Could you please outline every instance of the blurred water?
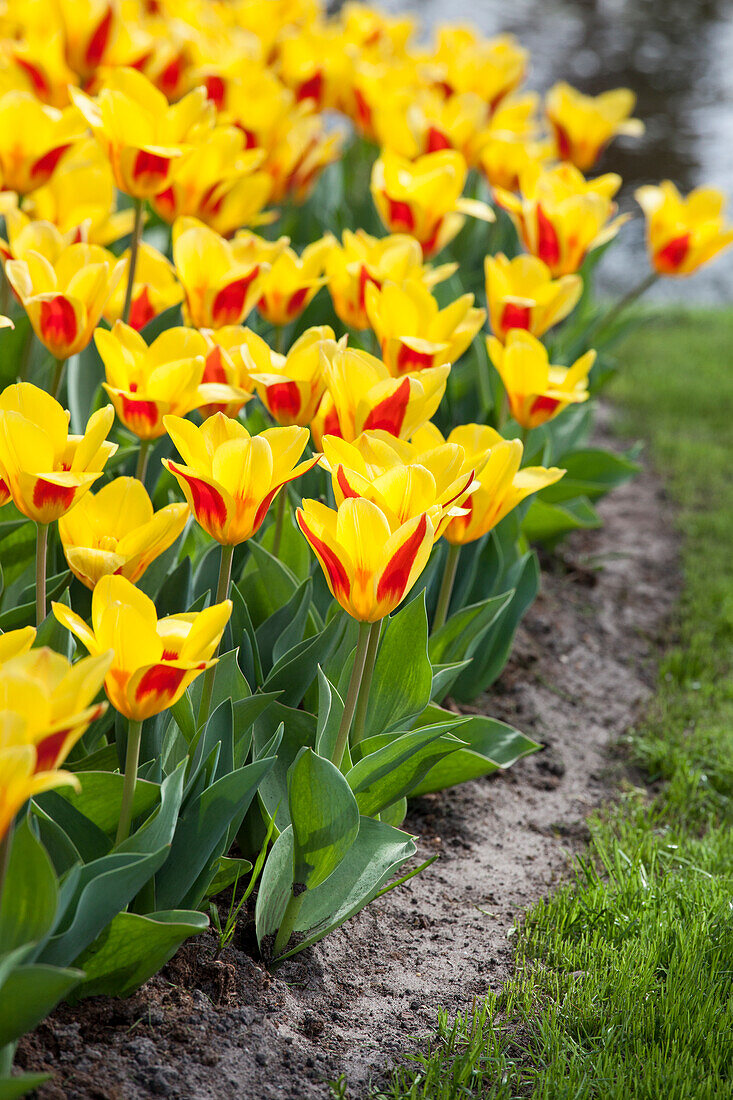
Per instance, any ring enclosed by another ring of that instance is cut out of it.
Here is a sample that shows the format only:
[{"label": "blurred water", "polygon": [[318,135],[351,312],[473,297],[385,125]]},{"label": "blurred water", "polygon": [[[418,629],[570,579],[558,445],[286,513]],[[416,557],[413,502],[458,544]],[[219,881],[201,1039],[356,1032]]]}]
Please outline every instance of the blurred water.
[{"label": "blurred water", "polygon": [[[632,195],[638,184],[670,177],[684,192],[703,183],[721,187],[733,209],[733,0],[454,0],[381,0],[380,6],[388,10],[413,13],[428,30],[440,22],[470,23],[488,35],[512,31],[532,53],[528,86],[543,91],[560,78],[591,94],[622,85],[632,87],[638,95],[637,115],[647,124],[643,139],[616,139],[598,169],[619,171],[625,180],[620,200],[621,209],[639,212]],[[649,295],[698,302],[730,302],[733,295],[733,250],[690,279],[664,281]],[[643,239],[643,223],[639,217],[621,229],[620,239],[604,258],[599,272],[604,290],[616,293],[643,275],[646,262]]]}]

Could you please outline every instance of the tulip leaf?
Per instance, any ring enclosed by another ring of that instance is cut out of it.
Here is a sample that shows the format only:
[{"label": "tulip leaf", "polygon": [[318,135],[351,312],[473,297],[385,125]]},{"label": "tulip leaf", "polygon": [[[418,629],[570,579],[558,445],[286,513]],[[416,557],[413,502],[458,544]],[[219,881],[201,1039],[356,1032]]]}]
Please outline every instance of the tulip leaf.
[{"label": "tulip leaf", "polygon": [[0,1100],[18,1100],[34,1091],[51,1078],[51,1073],[24,1073],[22,1074],[15,1074],[11,1077],[0,1077]]},{"label": "tulip leaf", "polygon": [[91,996],[103,995],[124,997],[130,994],[166,964],[181,944],[190,937],[198,934],[208,927],[208,919],[203,913],[187,910],[172,910],[143,915],[129,912],[119,912],[80,958],[79,963],[86,973],[85,979],[76,990],[72,1001]]},{"label": "tulip leaf", "polygon": [[309,578],[298,587],[289,600],[258,627],[256,633],[258,647],[264,668],[269,672],[273,665],[294,646],[303,640],[303,636],[310,610],[312,591],[312,580]]},{"label": "tulip leaf", "polygon": [[472,656],[485,633],[511,600],[513,591],[496,596],[491,596],[481,602],[467,606],[453,614],[443,626],[430,637],[428,648],[430,660],[435,665],[462,661]]},{"label": "tulip leaf", "polygon": [[254,730],[254,750],[258,757],[263,752],[266,745],[283,725],[282,739],[276,754],[274,766],[262,780],[258,792],[265,810],[271,817],[275,816],[278,830],[284,830],[290,822],[288,799],[288,771],[303,747],[314,747],[317,734],[317,725],[315,716],[306,711],[285,706],[278,700],[256,722]]},{"label": "tulip leaf", "polygon": [[408,723],[410,719],[421,713],[430,700],[432,683],[432,671],[428,653],[428,625],[423,592],[388,619],[383,630],[371,687],[365,731],[367,736],[382,733]]},{"label": "tulip leaf", "polygon": [[56,913],[58,897],[56,874],[48,854],[32,831],[27,815],[15,831],[12,841],[4,887],[0,901],[0,948],[4,953],[31,941],[40,941],[51,931]]},{"label": "tulip leaf", "polygon": [[432,670],[433,674],[431,689],[431,700],[442,701],[449,693],[460,673],[471,665],[471,659],[433,666]]},{"label": "tulip leaf", "polygon": [[234,644],[239,646],[238,663],[248,683],[255,685],[261,685],[264,679],[260,655],[258,650],[255,630],[245,601],[237,585],[233,583],[230,587],[230,597],[233,603],[232,616],[226,630],[231,632]]},{"label": "tulip leaf", "polygon": [[460,739],[468,744],[466,748],[460,748],[435,764],[411,792],[413,797],[448,788],[508,767],[522,757],[536,751],[540,746],[512,727],[495,719],[477,714],[460,726]]},{"label": "tulip leaf", "polygon": [[529,541],[546,544],[551,547],[571,531],[581,529],[595,529],[602,525],[601,519],[587,498],[580,496],[571,500],[567,500],[560,504],[555,504],[536,498],[532,502],[523,525],[524,534]]},{"label": "tulip leaf", "polygon": [[191,591],[192,563],[190,557],[185,557],[173,572],[169,574],[159,590],[154,600],[159,617],[172,614],[178,613],[190,603]]},{"label": "tulip leaf", "polygon": [[315,749],[318,754],[329,759],[333,757],[338,731],[344,709],[344,703],[340,694],[319,666],[318,671],[318,704]]},{"label": "tulip leaf", "polygon": [[[88,771],[84,773],[80,792],[69,788],[62,788],[60,792],[50,792],[38,800],[45,806],[47,800],[57,805],[57,799],[62,799],[103,833],[110,835],[115,831],[119,818],[124,782],[124,778],[121,774],[101,771]],[[159,799],[160,791],[159,785],[138,779],[133,802],[133,820],[149,813]]]},{"label": "tulip leaf", "polygon": [[281,561],[270,553],[254,540],[249,541],[250,557],[239,585],[254,624],[258,627],[288,601],[299,586],[299,582],[294,573]]},{"label": "tulip leaf", "polygon": [[217,590],[222,548],[217,542],[207,548],[200,560],[193,576],[192,591],[192,598],[200,598],[209,592],[211,605],[215,602],[215,594]]},{"label": "tulip leaf", "polygon": [[439,725],[436,730],[429,726],[398,736],[358,761],[346,775],[346,779],[354,794],[361,814],[373,817],[411,792],[437,762],[464,746],[463,742],[444,734]]},{"label": "tulip leaf", "polygon": [[34,964],[19,966],[12,970],[0,989],[0,1048],[15,1041],[28,1031],[32,1030],[84,977],[83,971],[76,969],[62,969],[51,965]]},{"label": "tulip leaf", "polygon": [[300,704],[306,691],[317,675],[318,666],[323,664],[338,643],[342,627],[341,618],[333,618],[319,634],[305,639],[292,648],[277,661],[264,683],[263,690],[270,692],[275,691],[282,691],[281,702],[291,706],[296,706]]},{"label": "tulip leaf", "polygon": [[325,881],[341,862],[356,838],[359,830],[359,811],[356,799],[346,779],[335,765],[317,754],[310,748],[304,748],[288,771],[288,795],[293,834],[293,848],[294,854],[293,877],[294,887],[313,889]]}]

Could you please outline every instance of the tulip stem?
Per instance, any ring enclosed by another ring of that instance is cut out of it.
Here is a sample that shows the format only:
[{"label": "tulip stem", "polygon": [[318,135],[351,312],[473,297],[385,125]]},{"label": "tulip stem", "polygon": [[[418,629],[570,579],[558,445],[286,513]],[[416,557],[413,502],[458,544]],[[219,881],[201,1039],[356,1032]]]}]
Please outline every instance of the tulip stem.
[{"label": "tulip stem", "polygon": [[40,627],[47,615],[46,590],[47,557],[48,537],[48,524],[37,523],[36,548],[36,626]]},{"label": "tulip stem", "polygon": [[607,328],[630,305],[650,288],[660,277],[656,271],[651,271],[642,281],[621,297],[617,301],[606,314],[600,317],[585,336],[588,342],[598,334]]},{"label": "tulip stem", "polygon": [[129,836],[132,819],[134,795],[136,787],[142,730],[142,721],[135,721],[131,719],[129,722],[122,801],[115,845],[122,843]]},{"label": "tulip stem", "polygon": [[52,397],[57,398],[60,390],[63,378],[64,370],[66,363],[66,359],[56,359],[53,377],[50,391]]},{"label": "tulip stem", "polygon": [[363,739],[368,709],[369,696],[379,645],[382,623],[381,619],[371,624],[365,661],[355,712],[351,745],[358,745]]},{"label": "tulip stem", "polygon": [[273,542],[273,554],[276,558],[279,553],[281,544],[288,498],[287,486],[283,486],[278,496],[276,513],[274,539]]},{"label": "tulip stem", "polygon": [[447,616],[456,576],[460,554],[461,546],[456,544],[449,544],[437,605],[432,627],[432,633],[435,634],[446,622]]},{"label": "tulip stem", "polygon": [[523,448],[523,452],[526,449],[527,443],[529,439],[531,428],[524,426],[521,430],[521,440]]},{"label": "tulip stem", "polygon": [[137,458],[135,477],[144,484],[151,444],[151,440],[141,440]]},{"label": "tulip stem", "polygon": [[2,901],[5,882],[9,866],[13,835],[14,831],[14,821],[11,820],[5,834],[0,841],[0,911],[2,907]]},{"label": "tulip stem", "polygon": [[133,201],[135,216],[130,248],[130,254],[128,276],[122,316],[122,320],[126,325],[129,320],[139,246],[142,236],[144,216],[144,200],[136,197]]},{"label": "tulip stem", "polygon": [[343,713],[331,762],[340,767],[348,739],[357,702],[365,665],[371,627],[368,622],[360,622],[358,640]]},{"label": "tulip stem", "polygon": [[304,898],[307,891],[303,889],[296,894],[294,887],[290,895],[284,915],[277,933],[273,949],[273,958],[277,960],[289,943]]},{"label": "tulip stem", "polygon": [[[231,577],[234,549],[234,545],[221,544],[220,564],[215,603],[219,604],[228,598]],[[197,728],[200,729],[205,723],[208,717],[212,699],[216,669],[216,665],[212,665],[205,671],[197,721]],[[218,647],[212,656],[215,657],[218,651]]]}]

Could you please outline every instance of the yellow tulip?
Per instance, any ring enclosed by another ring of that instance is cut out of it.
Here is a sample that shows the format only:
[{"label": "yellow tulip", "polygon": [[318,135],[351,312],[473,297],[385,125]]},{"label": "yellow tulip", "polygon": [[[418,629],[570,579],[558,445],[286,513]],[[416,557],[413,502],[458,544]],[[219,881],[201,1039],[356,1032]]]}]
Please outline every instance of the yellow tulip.
[{"label": "yellow tulip", "polygon": [[586,181],[581,172],[571,164],[566,163],[547,169],[537,165],[527,167],[520,180],[521,196],[495,187],[495,199],[510,215],[526,250],[545,262],[554,277],[578,271],[588,252],[613,238],[627,217],[623,215],[612,220],[616,207],[613,198],[621,183],[621,177],[611,173]]},{"label": "yellow tulip", "polygon": [[246,401],[249,395],[228,385],[217,382],[203,383],[203,377],[210,345],[202,334],[192,329],[180,327],[165,330],[148,346],[143,337],[131,327],[118,320],[110,331],[99,328],[95,334],[95,342],[105,367],[106,377],[105,388],[121,421],[142,440],[156,439],[165,433],[163,418],[169,413],[184,415],[196,408],[217,402]]},{"label": "yellow tulip", "polygon": [[0,666],[12,657],[26,652],[31,648],[37,633],[34,627],[28,626],[0,634]]},{"label": "yellow tulip", "polygon": [[173,415],[165,418],[165,426],[185,463],[163,459],[164,466],[177,478],[196,521],[221,545],[237,545],[252,537],[260,527],[274,498],[286,484],[313,467],[320,460],[318,455],[297,464],[309,439],[307,429],[294,426],[269,429],[252,437],[241,423],[217,412],[200,427]]},{"label": "yellow tulip", "polygon": [[448,278],[455,272],[458,264],[445,264],[435,268],[422,262],[422,250],[415,238],[405,234],[392,234],[380,239],[370,236],[362,228],[354,232],[344,230],[341,245],[334,240],[327,255],[325,268],[328,289],[337,315],[347,326],[357,329],[364,329],[370,326],[366,311],[366,286],[371,283],[380,288],[388,280],[401,284],[410,279],[419,280],[429,289]]},{"label": "yellow tulip", "polygon": [[77,140],[83,136],[84,128],[75,112],[69,108],[63,111],[43,104],[30,92],[10,90],[0,97],[0,183],[4,189],[24,195],[47,183],[65,151]]},{"label": "yellow tulip", "polygon": [[57,0],[57,6],[62,22],[66,58],[71,68],[82,80],[86,80],[95,73],[99,66],[107,60],[108,52],[120,23],[119,7],[111,0]]},{"label": "yellow tulip", "polygon": [[284,326],[297,318],[310,303],[318,291],[328,280],[323,275],[326,258],[332,247],[332,238],[325,237],[306,246],[300,257],[290,248],[283,249],[272,262],[272,266],[263,276],[257,308],[264,319],[276,326]]},{"label": "yellow tulip", "polygon": [[549,268],[543,261],[533,256],[521,255],[509,260],[502,252],[494,256],[486,256],[484,263],[486,290],[491,328],[495,336],[503,341],[511,329],[524,329],[539,337],[568,315],[574,309],[582,292],[582,278],[577,275],[565,275],[554,281]]},{"label": "yellow tulip", "polygon": [[385,149],[373,166],[371,181],[372,195],[382,221],[391,232],[409,233],[419,241],[425,258],[438,252],[455,237],[464,224],[466,214],[487,221],[494,221],[494,212],[485,203],[461,197],[467,174],[467,164],[462,155],[455,150],[446,150],[425,155],[411,162]]},{"label": "yellow tulip", "polygon": [[229,599],[198,612],[183,613],[158,619],[154,603],[123,576],[104,576],[95,587],[92,597],[92,626],[88,626],[81,617],[64,605],[53,603],[52,610],[58,621],[75,635],[93,656],[112,650],[113,658],[104,682],[106,693],[113,706],[130,721],[140,722],[174,705],[197,676],[217,662],[214,656],[231,613],[232,605]]},{"label": "yellow tulip", "polygon": [[552,152],[551,142],[539,141],[507,131],[491,129],[482,141],[478,161],[478,165],[492,188],[497,188],[507,191],[518,191],[523,174],[549,162]]},{"label": "yellow tulip", "polygon": [[326,386],[320,350],[336,350],[334,331],[328,326],[308,328],[294,343],[286,356],[272,351],[265,341],[251,331],[247,336],[246,357],[249,367],[249,375],[261,400],[275,421],[282,426],[295,425],[308,426],[315,416]]},{"label": "yellow tulip", "polygon": [[107,460],[117,451],[117,445],[105,440],[115,417],[111,404],[97,411],[89,419],[83,436],[68,434],[69,414],[51,395],[29,383],[19,383],[7,387],[0,395],[0,461],[15,505],[24,515],[42,525],[50,523],[68,512],[85,494],[102,473]]},{"label": "yellow tulip", "polygon": [[184,528],[189,513],[186,504],[173,503],[154,512],[150,499],[141,481],[131,477],[119,477],[106,485],[96,494],[89,492],[72,511],[59,520],[59,534],[68,564],[74,575],[91,590],[104,575],[120,574],[135,584],[151,563],[174,543]]},{"label": "yellow tulip", "polygon": [[464,93],[447,98],[436,89],[424,88],[418,92],[406,87],[396,95],[382,97],[373,110],[373,125],[377,143],[408,159],[440,151],[452,149],[461,153],[469,163],[474,163],[477,136],[481,133],[486,121],[486,104],[474,93]]},{"label": "yellow tulip", "polygon": [[[164,255],[147,242],[141,241],[138,246],[128,324],[138,332],[162,312],[182,302],[183,290],[177,279],[174,267]],[[124,275],[107,302],[103,312],[104,319],[111,324],[121,319],[129,271],[130,253],[129,248],[120,257],[124,264]]]},{"label": "yellow tulip", "polygon": [[484,310],[473,308],[474,298],[472,294],[463,295],[442,310],[428,289],[418,280],[409,280],[400,286],[388,281],[380,290],[373,283],[366,286],[366,311],[371,326],[379,340],[385,365],[394,376],[399,377],[406,373],[454,362],[465,352],[482,326],[486,315]]},{"label": "yellow tulip", "polygon": [[77,243],[63,248],[52,262],[39,252],[29,251],[23,260],[10,260],[6,265],[7,277],[20,300],[39,339],[57,360],[63,360],[81,351],[89,344],[105,305],[123,275],[124,262],[100,246]]},{"label": "yellow tulip", "polygon": [[197,328],[218,328],[242,323],[257,301],[266,264],[252,259],[247,255],[249,250],[247,242],[228,241],[212,230],[193,219],[181,218],[173,225],[173,256],[175,268],[185,292],[184,317]]},{"label": "yellow tulip", "polygon": [[610,141],[619,134],[637,137],[643,134],[644,126],[641,120],[630,118],[635,106],[637,96],[628,88],[617,88],[595,96],[584,95],[565,82],[559,82],[550,89],[545,100],[546,114],[554,134],[560,159],[571,162],[583,172],[589,171],[595,164]]},{"label": "yellow tulip", "polygon": [[204,329],[200,330],[208,345],[202,384],[217,384],[227,386],[237,395],[226,401],[213,401],[199,407],[199,414],[205,418],[219,411],[230,417],[235,417],[244,405],[251,398],[254,388],[245,357],[251,332],[242,325],[231,325],[215,330]]},{"label": "yellow tulip", "polygon": [[434,528],[428,512],[424,512],[400,524],[369,499],[348,497],[334,510],[314,500],[305,500],[295,515],[301,530],[317,556],[332,595],[350,616],[361,622],[376,622],[393,611],[411,590],[428,562],[434,539]]},{"label": "yellow tulip", "polygon": [[672,182],[667,180],[656,186],[645,186],[636,190],[636,197],[646,217],[648,248],[653,266],[660,275],[690,275],[733,242],[733,227],[726,226],[724,220],[724,195],[713,188],[697,188],[684,199]]},{"label": "yellow tulip", "polygon": [[34,772],[46,772],[58,768],[90,724],[106,710],[106,702],[94,703],[113,659],[110,652],[102,652],[73,663],[46,646],[20,653],[4,662],[0,668],[0,750],[31,745],[35,750]]},{"label": "yellow tulip", "polygon": [[514,328],[507,335],[505,345],[494,337],[488,337],[487,344],[490,357],[500,376],[507,394],[511,415],[524,429],[532,429],[552,419],[571,403],[582,403],[588,399],[588,375],[596,357],[595,350],[588,351],[569,367],[550,365],[547,351],[543,344],[528,332]]},{"label": "yellow tulip", "polygon": [[203,133],[214,128],[215,107],[208,102],[204,88],[195,89],[171,107],[165,97],[143,74],[131,68],[120,68],[111,71],[98,95],[94,99],[74,87],[69,90],[74,104],[89,126],[108,158],[118,187],[133,198],[144,199],[157,195],[168,187],[172,176],[174,163]]},{"label": "yellow tulip", "polygon": [[264,166],[272,179],[272,193],[270,201],[276,203],[288,198],[297,204],[303,203],[311,192],[316,181],[325,168],[337,159],[343,139],[338,131],[326,132],[321,115],[315,114],[308,103],[300,103],[296,112],[282,119],[272,135],[272,147]]},{"label": "yellow tulip", "polygon": [[485,40],[468,28],[459,26],[440,28],[434,60],[441,71],[439,86],[449,95],[464,92],[473,92],[482,98],[489,112],[494,112],[506,96],[517,88],[524,78],[529,56],[512,35],[503,35]]},{"label": "yellow tulip", "polygon": [[44,791],[63,786],[72,786],[79,790],[80,786],[78,778],[71,773],[59,770],[48,772],[36,772],[36,751],[33,745],[20,745],[9,748],[0,748],[0,842],[6,836],[18,812],[29,799]]}]

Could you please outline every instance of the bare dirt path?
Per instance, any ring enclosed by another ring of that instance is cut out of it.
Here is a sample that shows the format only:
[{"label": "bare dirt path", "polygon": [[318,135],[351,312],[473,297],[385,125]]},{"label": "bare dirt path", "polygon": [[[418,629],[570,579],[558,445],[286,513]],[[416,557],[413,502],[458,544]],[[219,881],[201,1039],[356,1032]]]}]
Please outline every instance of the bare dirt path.
[{"label": "bare dirt path", "polygon": [[421,835],[421,858],[439,851],[442,857],[423,874],[371,906],[342,929],[271,976],[251,956],[246,932],[214,963],[214,936],[204,936],[184,947],[163,973],[125,1003],[98,998],[75,1009],[62,1008],[21,1046],[19,1065],[54,1070],[55,1082],[40,1089],[41,1100],[139,1100],[156,1095],[191,1100],[325,1100],[328,1079],[346,1071],[356,1097],[392,1056],[412,1046],[411,1037],[431,1034],[438,1005],[456,1013],[489,988],[498,989],[513,965],[510,930],[520,913],[549,891],[568,866],[568,855],[586,835],[585,817],[612,791],[619,772],[609,748],[633,722],[653,683],[655,658],[678,588],[677,545],[660,481],[646,472],[601,503],[604,529],[575,535],[563,546],[564,563],[548,560],[541,595],[520,629],[512,661],[493,692],[477,701],[476,708],[510,721],[547,747],[503,774],[415,802],[405,826]]}]

